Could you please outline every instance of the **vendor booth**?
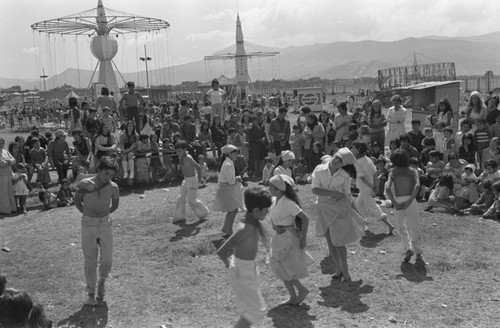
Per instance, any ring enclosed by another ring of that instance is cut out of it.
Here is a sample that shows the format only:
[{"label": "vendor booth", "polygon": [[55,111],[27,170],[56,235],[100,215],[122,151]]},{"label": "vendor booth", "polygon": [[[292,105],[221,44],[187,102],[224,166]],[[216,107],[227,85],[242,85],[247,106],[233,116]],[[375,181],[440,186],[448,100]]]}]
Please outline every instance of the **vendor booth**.
[{"label": "vendor booth", "polygon": [[439,101],[445,98],[449,101],[453,110],[453,121],[451,126],[455,132],[458,130],[459,108],[460,102],[460,81],[445,81],[443,82],[426,82],[403,88],[401,88],[411,92],[412,101],[411,99],[412,109],[412,120],[420,120],[422,128],[424,126],[426,117],[432,113],[426,109],[431,104],[437,105]]}]

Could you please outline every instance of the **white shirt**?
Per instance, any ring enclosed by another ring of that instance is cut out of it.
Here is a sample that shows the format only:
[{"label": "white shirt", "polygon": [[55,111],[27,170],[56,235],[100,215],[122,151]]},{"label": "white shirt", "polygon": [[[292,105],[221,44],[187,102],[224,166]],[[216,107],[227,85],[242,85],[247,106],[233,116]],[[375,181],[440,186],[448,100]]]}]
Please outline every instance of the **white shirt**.
[{"label": "white shirt", "polygon": [[272,172],[272,166],[269,167],[269,168],[266,166],[264,166],[262,176],[263,181],[269,182],[268,181],[270,180]]},{"label": "white shirt", "polygon": [[271,205],[269,218],[273,225],[289,226],[294,224],[296,215],[303,211],[296,203],[285,196],[282,196],[279,200],[275,197],[273,197],[273,204]]},{"label": "white shirt", "polygon": [[348,173],[342,169],[338,169],[332,176],[329,169],[329,163],[321,164],[316,167],[311,175],[312,179],[312,184],[311,188],[317,188],[341,192],[349,198],[351,194],[350,189],[351,183],[351,179]]},{"label": "white shirt", "polygon": [[216,90],[212,89],[208,90],[206,94],[210,97],[212,105],[215,104],[221,104],[222,102],[222,97],[226,94],[224,90],[219,88],[220,89]]},{"label": "white shirt", "polygon": [[356,184],[359,189],[373,190],[365,184],[361,179],[361,177],[365,177],[368,181],[370,183],[373,185],[374,181],[373,182],[374,175],[376,172],[376,167],[373,163],[371,159],[366,156],[358,158],[355,164],[356,171],[357,175]]},{"label": "white shirt", "polygon": [[290,168],[285,168],[280,165],[281,166],[277,166],[274,171],[273,176],[280,174],[282,174],[286,175],[290,177],[292,177],[292,172]]},{"label": "white shirt", "polygon": [[226,158],[220,170],[220,172],[218,178],[218,182],[221,183],[227,183],[232,185],[232,184],[236,183],[236,181],[234,163],[230,158]]}]

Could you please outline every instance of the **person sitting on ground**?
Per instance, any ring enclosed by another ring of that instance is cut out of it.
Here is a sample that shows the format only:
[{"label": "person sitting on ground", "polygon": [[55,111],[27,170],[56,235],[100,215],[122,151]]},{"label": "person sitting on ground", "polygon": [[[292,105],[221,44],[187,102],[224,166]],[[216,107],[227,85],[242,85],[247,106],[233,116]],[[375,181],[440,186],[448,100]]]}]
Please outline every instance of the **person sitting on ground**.
[{"label": "person sitting on ground", "polygon": [[61,185],[60,189],[57,194],[57,198],[59,202],[59,206],[61,207],[70,206],[74,204],[74,197],[73,193],[70,188],[69,181],[68,179],[64,179],[61,181]]},{"label": "person sitting on ground", "polygon": [[426,175],[421,177],[422,185],[428,188],[432,189],[439,179],[443,172],[445,167],[445,163],[441,159],[441,154],[438,150],[434,150],[429,153],[430,159],[426,167]]},{"label": "person sitting on ground", "polygon": [[424,210],[429,212],[437,208],[443,208],[447,212],[454,213],[453,208],[454,203],[453,192],[453,178],[449,175],[444,175],[440,177],[438,185],[431,191],[427,205]]},{"label": "person sitting on ground", "polygon": [[455,191],[455,208],[458,210],[462,210],[465,208],[469,207],[472,203],[476,202],[479,197],[476,181],[478,180],[474,172],[476,167],[472,164],[468,164],[465,168],[460,181],[456,182],[462,186],[459,189]]},{"label": "person sitting on ground", "polygon": [[485,181],[490,180],[493,182],[500,180],[500,172],[498,169],[498,165],[496,161],[492,160],[487,160],[484,166],[484,170],[478,178],[478,185],[483,185],[481,184]]},{"label": "person sitting on ground", "polygon": [[50,328],[52,325],[52,321],[48,320],[45,314],[43,307],[40,303],[33,302],[31,298],[27,293],[21,292],[11,288],[6,288],[7,281],[5,276],[0,276],[0,327],[13,328]]},{"label": "person sitting on ground", "polygon": [[478,200],[468,208],[463,210],[460,214],[465,215],[473,215],[482,214],[486,212],[491,206],[495,200],[495,195],[492,188],[493,182],[490,180],[488,180],[483,183],[483,192]]},{"label": "person sitting on ground", "polygon": [[495,201],[494,202],[487,211],[483,214],[482,219],[488,219],[497,220],[497,222],[500,218],[500,181],[496,181],[498,182],[493,183],[492,187]]},{"label": "person sitting on ground", "polygon": [[67,173],[70,165],[71,153],[68,145],[66,141],[67,133],[60,129],[55,132],[55,139],[49,143],[47,153],[50,162],[52,167],[56,168],[58,176],[58,182],[61,183],[62,179],[67,178]]}]

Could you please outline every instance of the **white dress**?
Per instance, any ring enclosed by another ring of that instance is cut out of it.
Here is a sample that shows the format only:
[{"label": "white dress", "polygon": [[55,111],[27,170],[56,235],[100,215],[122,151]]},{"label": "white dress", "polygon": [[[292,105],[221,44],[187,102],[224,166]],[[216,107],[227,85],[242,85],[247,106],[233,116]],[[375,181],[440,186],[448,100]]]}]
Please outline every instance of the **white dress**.
[{"label": "white dress", "polygon": [[240,209],[244,209],[242,184],[236,180],[235,173],[234,162],[230,158],[226,158],[221,168],[218,179],[219,187],[214,201],[213,210],[223,212],[229,212]]},{"label": "white dress", "polygon": [[273,197],[273,203],[270,209],[270,214],[269,218],[273,226],[282,226],[286,228],[283,233],[274,235],[271,242],[271,248],[270,265],[277,278],[286,281],[308,277],[308,271],[307,266],[313,263],[313,259],[305,250],[300,248],[300,241],[294,226],[295,218],[302,210],[296,203],[283,195],[279,200]]},{"label": "white dress", "polygon": [[317,213],[316,230],[317,236],[324,236],[329,233],[333,246],[345,246],[358,240],[363,236],[366,225],[362,217],[353,210],[352,205],[352,200],[350,191],[351,179],[348,173],[341,168],[331,176],[328,163],[318,165],[312,173],[312,188],[317,188],[341,192],[346,196],[337,201],[331,197],[325,196],[317,196]]},{"label": "white dress", "polygon": [[390,107],[387,113],[388,130],[386,136],[386,145],[389,145],[391,140],[399,138],[402,135],[406,133],[405,127],[405,123],[407,112],[405,108],[401,106],[399,110],[395,110],[394,106]]}]

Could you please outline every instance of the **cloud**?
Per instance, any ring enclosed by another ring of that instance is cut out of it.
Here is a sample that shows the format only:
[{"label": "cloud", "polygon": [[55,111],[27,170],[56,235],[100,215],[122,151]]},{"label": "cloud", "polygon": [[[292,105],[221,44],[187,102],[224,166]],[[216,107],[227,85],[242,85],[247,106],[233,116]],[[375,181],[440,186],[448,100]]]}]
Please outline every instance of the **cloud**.
[{"label": "cloud", "polygon": [[234,17],[234,11],[227,9],[226,9],[216,13],[211,13],[204,16],[203,17],[202,19],[206,21],[208,21],[212,23],[217,23],[221,21],[229,18]]},{"label": "cloud", "polygon": [[38,47],[32,47],[30,48],[24,48],[22,49],[22,53],[24,53],[32,55],[38,55],[40,50]]}]

